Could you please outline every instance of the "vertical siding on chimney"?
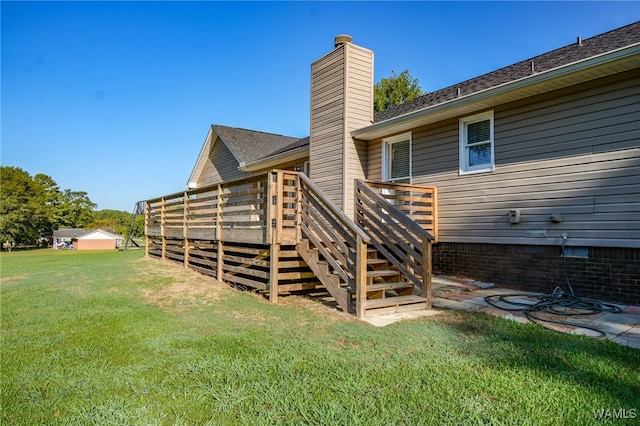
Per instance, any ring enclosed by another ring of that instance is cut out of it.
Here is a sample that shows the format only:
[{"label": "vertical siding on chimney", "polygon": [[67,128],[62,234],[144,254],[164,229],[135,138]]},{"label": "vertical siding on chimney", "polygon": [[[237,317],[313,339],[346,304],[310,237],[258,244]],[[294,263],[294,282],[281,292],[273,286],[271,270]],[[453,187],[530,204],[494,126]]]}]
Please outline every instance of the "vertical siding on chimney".
[{"label": "vertical siding on chimney", "polygon": [[311,101],[310,157],[310,169],[311,177],[318,187],[335,203],[351,216],[353,209],[353,179],[365,177],[366,163],[366,146],[364,142],[358,143],[351,138],[350,131],[371,124],[373,113],[373,52],[346,42],[312,64]]}]

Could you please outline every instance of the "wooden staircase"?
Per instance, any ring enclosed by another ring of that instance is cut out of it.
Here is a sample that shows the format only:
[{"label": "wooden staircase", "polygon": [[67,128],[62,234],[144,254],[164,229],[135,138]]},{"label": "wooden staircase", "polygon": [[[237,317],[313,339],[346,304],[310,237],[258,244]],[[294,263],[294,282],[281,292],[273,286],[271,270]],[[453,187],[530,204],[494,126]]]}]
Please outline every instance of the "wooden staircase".
[{"label": "wooden staircase", "polygon": [[404,279],[402,273],[386,259],[380,257],[380,252],[370,244],[367,249],[367,273],[365,311],[365,316],[369,316],[428,309],[429,305],[427,298],[419,295],[420,291],[413,283]]},{"label": "wooden staircase", "polygon": [[355,204],[355,221],[348,217],[323,194],[307,176],[299,174],[297,251],[344,312],[363,318],[367,316],[425,309],[430,309],[431,291],[431,243],[433,237],[404,212],[376,193],[363,182],[356,181]]},{"label": "wooden staircase", "polygon": [[[429,306],[428,299],[419,295],[419,291],[414,284],[403,279],[402,274],[385,259],[380,257],[379,251],[372,246],[368,246],[366,254],[366,276],[364,310],[364,317],[402,312],[427,309]],[[317,248],[308,239],[300,241],[297,246],[298,252],[323,284],[327,290],[334,298],[343,311],[350,313],[356,313],[356,304],[355,297],[357,290],[340,276],[330,265],[337,260],[327,261]]]}]

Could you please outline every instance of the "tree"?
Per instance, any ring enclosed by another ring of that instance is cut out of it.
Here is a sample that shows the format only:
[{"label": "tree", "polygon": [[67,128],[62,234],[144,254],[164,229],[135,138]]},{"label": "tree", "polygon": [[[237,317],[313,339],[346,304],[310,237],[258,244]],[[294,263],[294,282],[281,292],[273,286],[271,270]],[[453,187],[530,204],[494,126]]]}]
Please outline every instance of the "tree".
[{"label": "tree", "polygon": [[374,85],[374,112],[380,112],[392,107],[414,99],[422,95],[423,92],[419,85],[419,80],[411,76],[408,70],[404,70],[401,74],[397,75],[392,71],[393,75],[388,78],[384,78]]},{"label": "tree", "polygon": [[36,174],[33,178],[34,184],[36,185],[39,198],[37,201],[42,207],[46,216],[46,221],[40,226],[42,232],[50,232],[58,228],[63,221],[61,217],[60,207],[61,197],[61,192],[58,185],[50,176],[43,174]]},{"label": "tree", "polygon": [[59,206],[59,211],[61,215],[61,225],[73,228],[82,228],[93,221],[94,210],[98,206],[90,200],[86,192],[82,191],[73,191],[69,189],[65,189],[61,194],[61,202]]},{"label": "tree", "polygon": [[48,224],[47,211],[42,202],[44,195],[42,187],[37,184],[27,172],[19,168],[3,166],[0,170],[0,238],[2,242],[8,241],[12,243],[35,243],[40,234]]},{"label": "tree", "polygon": [[93,221],[93,216],[96,205],[89,198],[86,192],[67,189],[61,191],[56,182],[49,176],[42,174],[38,174],[33,177],[27,172],[17,167],[1,166],[0,171],[0,242],[21,243],[31,244],[37,242],[41,233],[51,231],[60,227],[74,227],[81,228]]}]

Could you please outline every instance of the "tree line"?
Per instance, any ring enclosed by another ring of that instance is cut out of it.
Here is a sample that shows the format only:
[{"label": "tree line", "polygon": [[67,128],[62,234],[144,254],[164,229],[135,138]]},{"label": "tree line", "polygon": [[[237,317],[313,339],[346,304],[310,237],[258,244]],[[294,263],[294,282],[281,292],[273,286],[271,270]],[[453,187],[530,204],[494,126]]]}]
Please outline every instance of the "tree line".
[{"label": "tree line", "polygon": [[[97,205],[93,203],[86,192],[63,189],[49,176],[44,174],[32,175],[18,167],[2,166],[0,170],[0,242],[14,244],[36,244],[41,241],[43,236],[50,235],[55,229],[66,228],[101,229],[124,236],[128,234],[133,215],[127,212],[115,210],[96,210]],[[133,236],[140,237],[144,235],[144,218],[140,216],[136,218]]]}]

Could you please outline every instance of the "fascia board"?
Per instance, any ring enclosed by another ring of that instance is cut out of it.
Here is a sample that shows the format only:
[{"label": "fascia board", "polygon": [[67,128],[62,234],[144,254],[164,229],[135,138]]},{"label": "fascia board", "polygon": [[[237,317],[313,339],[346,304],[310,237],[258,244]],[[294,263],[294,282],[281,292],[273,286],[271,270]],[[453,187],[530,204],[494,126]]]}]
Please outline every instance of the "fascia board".
[{"label": "fascia board", "polygon": [[456,99],[432,106],[368,126],[351,132],[353,138],[361,140],[372,140],[383,135],[385,129],[393,127],[395,132],[410,129],[413,122],[428,116],[460,108],[494,96],[521,89],[550,80],[593,68],[640,54],[640,44],[635,44],[623,48],[542,72],[467,95],[462,96]]},{"label": "fascia board", "polygon": [[308,157],[309,153],[309,147],[308,145],[293,149],[292,150],[269,157],[247,164],[243,162],[239,164],[238,171],[251,172],[268,168],[271,168],[280,164]]}]

